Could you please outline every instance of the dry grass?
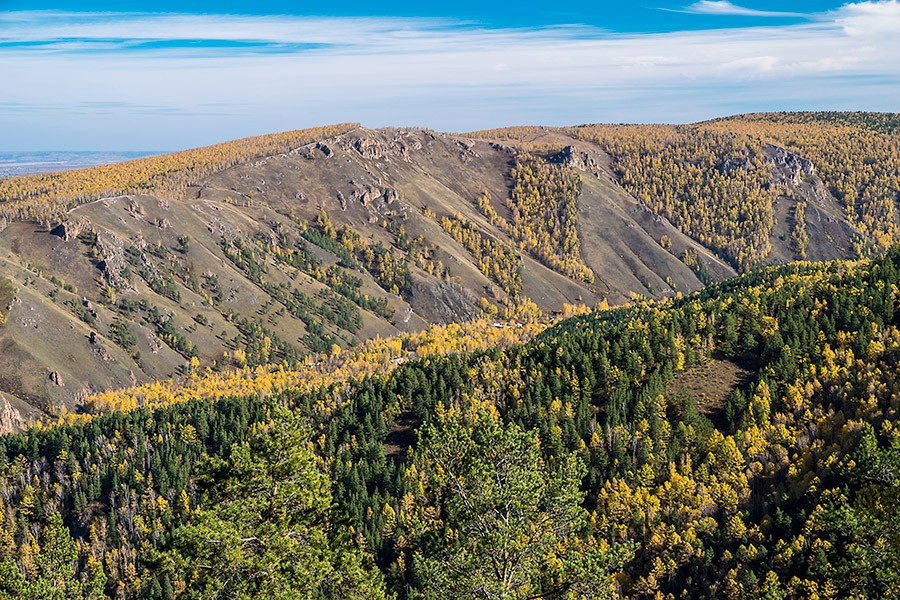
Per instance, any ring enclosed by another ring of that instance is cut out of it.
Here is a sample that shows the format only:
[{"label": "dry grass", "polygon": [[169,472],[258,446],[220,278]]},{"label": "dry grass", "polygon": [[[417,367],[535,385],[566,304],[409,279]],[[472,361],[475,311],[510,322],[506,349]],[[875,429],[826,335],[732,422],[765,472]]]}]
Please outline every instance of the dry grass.
[{"label": "dry grass", "polygon": [[713,358],[704,364],[677,375],[668,388],[669,393],[687,393],[697,400],[698,411],[707,416],[717,416],[723,411],[726,399],[737,388],[747,383],[754,374],[729,360]]},{"label": "dry grass", "polygon": [[14,298],[16,289],[13,283],[8,279],[4,277],[0,277],[0,325],[5,321],[5,311]]}]

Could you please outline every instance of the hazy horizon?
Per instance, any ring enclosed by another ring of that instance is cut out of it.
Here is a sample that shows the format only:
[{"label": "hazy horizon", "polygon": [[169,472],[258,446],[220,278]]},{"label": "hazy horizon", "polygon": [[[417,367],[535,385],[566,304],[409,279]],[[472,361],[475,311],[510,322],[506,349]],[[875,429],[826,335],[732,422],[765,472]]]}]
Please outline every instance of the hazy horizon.
[{"label": "hazy horizon", "polygon": [[4,178],[31,174],[55,172],[128,161],[139,158],[167,153],[167,151],[155,151],[137,150],[123,151],[89,150],[66,151],[52,150],[28,151],[0,150],[0,179]]}]

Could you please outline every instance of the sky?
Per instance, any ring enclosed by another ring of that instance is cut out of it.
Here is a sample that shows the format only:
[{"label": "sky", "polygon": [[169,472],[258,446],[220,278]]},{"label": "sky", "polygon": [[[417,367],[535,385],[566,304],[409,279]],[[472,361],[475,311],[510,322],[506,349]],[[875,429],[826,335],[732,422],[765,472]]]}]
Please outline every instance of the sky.
[{"label": "sky", "polygon": [[900,0],[850,2],[675,0],[571,0],[539,3],[472,0],[450,3],[397,0],[358,2],[291,0],[258,0],[242,3],[211,0],[0,0],[0,150],[177,150],[251,135],[349,121],[372,127],[417,126],[446,131],[464,131],[522,124],[561,125],[604,122],[690,122],[738,113],[777,110],[900,110]]}]

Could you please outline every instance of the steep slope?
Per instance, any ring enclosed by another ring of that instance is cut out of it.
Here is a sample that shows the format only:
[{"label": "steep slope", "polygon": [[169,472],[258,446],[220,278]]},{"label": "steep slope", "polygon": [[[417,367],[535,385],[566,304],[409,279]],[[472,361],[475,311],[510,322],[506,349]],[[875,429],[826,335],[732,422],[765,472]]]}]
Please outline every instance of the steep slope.
[{"label": "steep slope", "polygon": [[[595,143],[609,154],[616,181],[651,210],[665,216],[682,231],[701,242],[737,269],[744,270],[757,266],[805,258],[809,251],[818,258],[831,259],[884,250],[891,236],[880,238],[858,223],[832,194],[834,181],[824,182],[817,173],[815,163],[800,153],[773,144],[770,137],[751,134],[752,129],[740,120],[733,128],[730,122],[713,122],[682,126],[653,125],[643,126],[582,126],[571,130],[572,135]],[[880,148],[889,162],[895,159],[887,144]],[[813,224],[808,231],[804,211],[808,206]],[[840,132],[841,140],[851,139],[853,134],[847,130]]]},{"label": "steep slope", "polygon": [[772,251],[765,261],[772,265],[800,258],[816,261],[837,259],[857,254],[862,234],[851,225],[841,204],[828,190],[822,179],[816,173],[815,165],[801,154],[773,144],[765,144],[764,151],[773,173],[773,183],[781,187],[782,192],[773,203],[775,222],[770,236],[773,240]]},{"label": "steep slope", "polygon": [[[625,302],[631,294],[657,295],[697,289],[701,284],[686,267],[657,245],[654,227],[637,223],[648,218],[619,189],[590,179],[584,185],[578,215],[586,262],[596,273],[596,284],[576,281],[545,266],[524,251],[519,254],[523,298],[512,299],[481,271],[476,257],[440,225],[442,218],[461,218],[474,224],[482,236],[513,246],[513,240],[481,214],[474,200],[486,191],[497,199],[508,195],[514,149],[423,131],[357,131],[227,169],[186,190],[185,198],[132,195],[106,198],[72,208],[66,223],[51,232],[27,223],[11,223],[0,235],[1,270],[17,291],[0,336],[4,349],[0,384],[24,422],[35,417],[16,398],[48,414],[78,409],[87,395],[211,367],[297,360],[308,351],[351,345],[362,339],[418,330],[428,324],[466,320],[484,314],[483,297],[509,314],[527,296],[543,311],[560,310],[565,303]],[[359,233],[354,252],[316,225],[325,212],[332,230]],[[692,244],[670,226],[663,228],[680,248]],[[621,228],[628,237],[609,234]]]},{"label": "steep slope", "polygon": [[[358,230],[367,229],[372,240],[395,244],[396,237],[389,227],[368,227],[399,219],[409,237],[424,235],[437,249],[436,257],[464,282],[464,287],[473,289],[490,283],[471,264],[471,259],[455,241],[433,224],[443,216],[461,215],[490,236],[510,243],[510,236],[494,225],[479,211],[475,200],[487,191],[500,211],[508,211],[504,205],[512,183],[509,172],[518,153],[514,147],[450,135],[439,135],[426,131],[371,131],[360,129],[335,138],[331,144],[319,144],[288,156],[273,157],[242,170],[230,170],[211,178],[199,191],[200,196],[220,199],[243,198],[310,221],[325,209],[336,226],[346,224]],[[650,266],[642,265],[644,254],[660,253],[658,238],[665,234],[676,240],[678,251],[695,245],[674,228],[651,215],[642,215],[636,202],[614,185],[600,185],[612,176],[605,167],[594,173],[582,172],[574,163],[569,167],[584,173],[586,182],[579,203],[579,234],[609,240],[611,230],[636,229],[630,241],[644,246],[627,251],[633,256],[627,259],[620,241],[619,252],[608,249],[584,249],[584,257],[601,282],[596,288],[559,278],[532,260],[523,271],[535,282],[524,292],[546,310],[558,309],[562,302],[575,302],[579,294],[587,304],[606,296],[610,302],[623,302],[632,292],[654,296],[672,289],[662,283],[653,292],[634,275],[633,270],[659,271],[654,274],[661,281],[675,268],[670,257],[649,258]],[[680,273],[685,292],[701,285],[693,275]],[[719,278],[734,273],[731,269],[709,256]],[[582,145],[591,154],[581,160],[593,160],[600,152]],[[553,141],[577,143],[574,139],[559,134]],[[637,222],[656,221],[657,227]],[[435,215],[428,219],[426,209]],[[547,300],[539,298],[542,290]]]},{"label": "steep slope", "polygon": [[[835,157],[778,131],[849,136],[849,125],[820,119],[749,118],[687,126],[588,126],[568,129],[520,128],[460,135],[416,129],[374,130],[348,125],[266,136],[90,170],[0,180],[0,276],[6,281],[0,329],[0,426],[9,431],[42,416],[85,410],[84,398],[102,391],[212,370],[282,364],[293,367],[311,352],[336,352],[365,340],[473,318],[525,318],[577,304],[623,304],[638,296],[657,298],[691,292],[754,265],[809,259],[849,258],[879,250],[885,243],[867,208],[855,210],[849,183],[833,180]],[[857,195],[880,207],[890,187],[881,173],[870,182],[853,180]],[[870,153],[891,152],[893,129],[873,131]]]},{"label": "steep slope", "polygon": [[896,113],[839,112],[812,112],[808,113],[764,113],[743,115],[709,122],[706,126],[717,131],[723,129],[786,148],[806,158],[813,168],[807,171],[824,181],[824,189],[840,203],[844,217],[867,238],[856,246],[864,248],[868,244],[881,249],[889,248],[896,239],[900,216],[897,207],[900,194],[900,116]]}]

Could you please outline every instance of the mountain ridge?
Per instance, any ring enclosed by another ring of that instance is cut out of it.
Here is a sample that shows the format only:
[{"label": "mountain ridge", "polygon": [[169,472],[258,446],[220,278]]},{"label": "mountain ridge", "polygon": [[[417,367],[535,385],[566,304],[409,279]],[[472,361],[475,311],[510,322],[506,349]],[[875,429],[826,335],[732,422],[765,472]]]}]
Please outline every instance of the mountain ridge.
[{"label": "mountain ridge", "polygon": [[[626,302],[638,296],[659,297],[698,290],[706,282],[724,279],[751,263],[786,262],[802,255],[817,259],[851,258],[880,247],[866,232],[894,230],[871,219],[886,207],[868,183],[857,196],[874,195],[878,212],[856,207],[834,196],[835,184],[818,176],[816,162],[797,149],[726,130],[719,121],[687,126],[596,126],[576,128],[517,128],[468,134],[443,134],[421,129],[369,129],[353,124],[251,139],[115,166],[87,171],[90,186],[112,181],[131,193],[78,200],[78,173],[1,181],[0,273],[16,293],[0,311],[7,315],[0,336],[7,359],[0,367],[0,387],[11,423],[25,424],[38,416],[85,410],[84,399],[101,392],[197,371],[301,360],[304,354],[425,328],[428,324],[562,311],[565,305]],[[760,126],[771,139],[773,125],[736,117],[737,129]],[[579,261],[593,282],[573,274]],[[872,149],[891,147],[873,133]],[[812,127],[806,122],[790,126],[800,132]]]}]

